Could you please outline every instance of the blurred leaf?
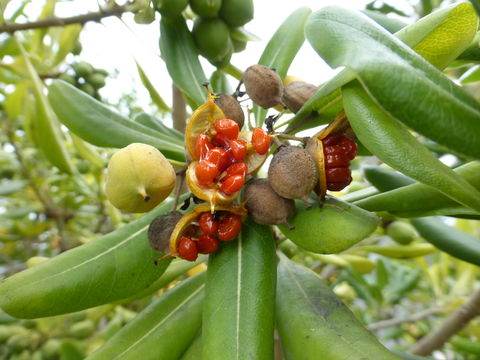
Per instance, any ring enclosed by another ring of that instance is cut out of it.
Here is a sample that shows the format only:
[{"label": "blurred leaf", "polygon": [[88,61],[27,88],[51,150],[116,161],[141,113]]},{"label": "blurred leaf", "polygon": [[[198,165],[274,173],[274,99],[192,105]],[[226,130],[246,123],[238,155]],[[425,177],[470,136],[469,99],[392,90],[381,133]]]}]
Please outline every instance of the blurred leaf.
[{"label": "blurred leaf", "polygon": [[164,112],[168,112],[171,110],[170,108],[165,102],[155,88],[144,71],[143,69],[137,61],[134,62],[136,62],[137,70],[141,80],[142,84],[144,85],[148,92],[153,102],[158,108],[159,110]]},{"label": "blurred leaf", "polygon": [[467,84],[480,81],[480,65],[477,65],[472,67],[463,74],[462,75],[459,80],[463,84]]},{"label": "blurred leaf", "polygon": [[204,103],[206,99],[207,92],[202,86],[207,80],[199,60],[195,45],[191,34],[182,16],[176,19],[169,19],[162,17],[160,24],[160,48],[162,56],[165,62],[169,73],[174,83],[185,95],[189,101],[191,108],[195,109]]},{"label": "blurred leaf", "polygon": [[171,209],[171,202],[166,202],[141,218],[110,233],[90,241],[86,244],[65,252],[39,265],[16,274],[3,281],[0,285],[0,292],[4,295],[0,299],[0,307],[6,312],[19,318],[35,318],[55,315],[78,311],[128,297],[133,295],[147,287],[165,271],[170,261],[165,261],[156,266],[152,263],[160,255],[150,248],[146,234],[149,224],[155,216],[165,213]]},{"label": "blurred leaf", "polygon": [[115,147],[120,148],[135,142],[145,143],[157,147],[168,158],[184,161],[184,150],[183,143],[150,128],[129,120],[73,86],[61,80],[55,80],[49,88],[48,97],[61,122],[65,125],[75,134],[94,145],[102,147]]},{"label": "blurred leaf", "polygon": [[[468,156],[480,157],[476,134],[480,133],[480,104],[460,87],[454,85],[448,78],[413,51],[384,30],[375,26],[363,16],[355,12],[337,7],[326,7],[311,16],[306,27],[307,37],[316,51],[333,67],[346,66],[353,70],[364,88],[375,103],[389,114],[423,135],[432,139],[439,143]],[[455,17],[457,26],[461,28],[462,39],[458,40],[455,48],[448,48],[452,52],[464,50],[463,44],[470,44],[479,21],[468,3],[457,4],[455,9],[466,8],[463,14],[468,14],[467,20]],[[445,60],[439,55],[428,59],[434,63]],[[426,43],[435,42],[436,36],[430,34],[433,38]]]},{"label": "blurred leaf", "polygon": [[0,182],[0,196],[5,196],[10,195],[23,189],[27,184],[27,182],[23,180],[4,180]]},{"label": "blurred leaf", "polygon": [[180,143],[184,143],[184,135],[177,130],[167,126],[159,119],[149,114],[142,112],[135,116],[134,121],[139,123],[152,129],[159,132],[168,137],[174,138],[176,142]]},{"label": "blurred leaf", "polygon": [[276,265],[274,243],[270,229],[264,226],[248,221],[243,224],[243,229],[237,240],[225,244],[219,252],[210,255],[208,267],[202,330],[202,355],[204,359],[212,360],[257,358],[262,359],[271,359],[273,355],[274,312]]},{"label": "blurred leaf", "polygon": [[[296,10],[288,16],[286,20],[283,22],[269,41],[257,63],[270,68],[274,68],[282,80],[285,77],[292,62],[305,40],[304,27],[307,20],[311,13],[311,9],[303,7]],[[258,105],[254,105],[253,110],[257,126],[261,126],[266,118],[267,110],[262,108]]]},{"label": "blurred leaf", "polygon": [[161,358],[163,360],[177,360],[195,337],[201,324],[205,274],[203,273],[186,280],[168,291],[153,302],[134,319],[119,331],[97,351],[87,357],[88,360],[131,359],[153,360]]},{"label": "blurred leaf", "polygon": [[78,42],[79,35],[82,29],[82,26],[78,24],[72,24],[74,25],[69,25],[62,28],[61,36],[58,43],[58,49],[53,60],[52,67],[59,65],[65,58],[74,48],[77,40]]},{"label": "blurred leaf", "polygon": [[384,359],[398,359],[379,343],[377,339],[365,329],[350,311],[333,293],[330,289],[316,274],[293,262],[282,255],[278,267],[278,277],[276,310],[277,326],[281,337],[284,354],[286,359],[316,359],[320,353],[324,358],[333,359]]},{"label": "blurred leaf", "polygon": [[415,180],[398,172],[382,168],[378,166],[373,166],[365,166],[363,170],[366,180],[375,187],[382,192],[388,191],[415,183]]},{"label": "blurred leaf", "polygon": [[387,30],[391,33],[395,33],[403,28],[408,25],[408,24],[396,18],[390,17],[378,11],[374,10],[362,10],[362,12]]}]

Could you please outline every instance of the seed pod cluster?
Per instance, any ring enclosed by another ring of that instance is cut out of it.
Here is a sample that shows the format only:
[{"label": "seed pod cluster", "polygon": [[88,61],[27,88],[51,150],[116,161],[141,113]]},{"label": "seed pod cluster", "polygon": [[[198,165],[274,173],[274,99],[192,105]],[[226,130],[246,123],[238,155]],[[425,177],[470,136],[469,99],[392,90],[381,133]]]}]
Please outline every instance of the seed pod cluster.
[{"label": "seed pod cluster", "polygon": [[318,89],[318,87],[303,81],[293,81],[284,87],[284,90],[282,98],[283,103],[288,107],[288,109],[294,113],[297,113],[304,103],[313,96]]},{"label": "seed pod cluster", "polygon": [[244,113],[239,103],[236,98],[231,95],[227,94],[217,94],[214,100],[217,105],[223,112],[226,118],[234,120],[238,125],[239,129],[242,129],[244,124],[245,118]]},{"label": "seed pod cluster", "polygon": [[256,64],[247,68],[244,73],[242,78],[243,84],[244,82],[246,92],[252,101],[263,108],[268,108],[273,107],[281,103],[284,87],[281,79],[275,71],[262,65]]},{"label": "seed pod cluster", "polygon": [[59,79],[63,80],[73,85],[87,94],[94,97],[99,100],[101,99],[98,91],[106,85],[105,79],[109,74],[106,70],[94,68],[91,64],[84,61],[80,61],[75,63],[65,72],[59,76]]}]

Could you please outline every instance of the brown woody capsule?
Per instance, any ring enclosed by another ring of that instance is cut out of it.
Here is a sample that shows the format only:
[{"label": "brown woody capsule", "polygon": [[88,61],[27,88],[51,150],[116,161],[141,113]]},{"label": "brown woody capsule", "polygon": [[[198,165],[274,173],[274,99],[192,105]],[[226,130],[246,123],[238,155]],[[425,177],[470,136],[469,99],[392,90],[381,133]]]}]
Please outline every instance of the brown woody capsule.
[{"label": "brown woody capsule", "polygon": [[253,179],[248,182],[246,186],[245,192],[246,208],[253,221],[259,224],[268,225],[275,225],[284,224],[291,228],[287,219],[295,214],[295,204],[293,200],[284,198],[278,195],[272,188],[268,180],[266,179]]},{"label": "brown woody capsule", "polygon": [[182,217],[181,213],[177,211],[172,212],[158,216],[151,222],[149,226],[147,235],[149,240],[150,246],[154,249],[160,252],[167,253],[169,248],[170,238],[173,231],[176,225]]},{"label": "brown woody capsule", "polygon": [[288,107],[288,109],[294,113],[297,113],[298,111],[309,98],[313,96],[318,89],[318,87],[314,85],[301,81],[293,81],[284,87],[284,91],[282,99],[284,104]]},{"label": "brown woody capsule", "polygon": [[274,156],[271,162],[268,172],[268,179],[274,191],[281,196],[289,199],[293,199],[297,198],[306,201],[310,193],[318,181],[318,173],[315,162],[305,149],[295,146],[282,146]]},{"label": "brown woody capsule", "polygon": [[238,125],[240,130],[243,126],[244,122],[244,113],[238,101],[232,96],[228,94],[218,94],[215,99],[215,103],[221,108],[226,118],[234,120]]},{"label": "brown woody capsule", "polygon": [[274,71],[262,65],[257,64],[249,67],[243,74],[243,81],[247,93],[253,102],[264,108],[270,108],[280,103],[282,99],[283,89],[283,84],[278,74]]}]

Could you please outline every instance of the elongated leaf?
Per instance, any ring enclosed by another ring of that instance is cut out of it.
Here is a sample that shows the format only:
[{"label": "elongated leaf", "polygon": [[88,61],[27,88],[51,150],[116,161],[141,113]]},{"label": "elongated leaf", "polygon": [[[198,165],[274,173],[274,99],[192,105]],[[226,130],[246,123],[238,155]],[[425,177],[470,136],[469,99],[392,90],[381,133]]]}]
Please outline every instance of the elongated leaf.
[{"label": "elongated leaf", "polygon": [[203,359],[215,360],[220,359],[238,360],[251,358],[262,359],[273,359],[273,349],[274,308],[276,267],[274,242],[270,230],[266,227],[247,221],[243,226],[242,232],[238,239],[225,245],[220,251],[210,256],[207,275],[205,302],[202,330],[202,351]]},{"label": "elongated leaf", "polygon": [[58,44],[58,50],[55,54],[55,57],[53,61],[52,67],[56,66],[63,61],[68,54],[74,49],[76,41],[77,41],[80,33],[82,29],[82,26],[78,24],[72,24],[74,25],[69,25],[62,28],[62,32]]},{"label": "elongated leaf", "polygon": [[139,113],[133,120],[137,122],[152,129],[161,133],[166,136],[174,138],[176,143],[184,143],[184,134],[180,133],[178,130],[171,128],[166,125],[159,119],[149,114],[145,113]]},{"label": "elongated leaf", "polygon": [[78,136],[94,145],[102,147],[115,147],[120,148],[135,142],[140,142],[154,146],[161,150],[167,158],[183,161],[184,157],[183,143],[143,125],[129,120],[73,86],[61,80],[56,80],[49,88],[48,97],[54,110],[62,123]]},{"label": "elongated leaf", "polygon": [[363,169],[365,177],[369,182],[382,192],[392,190],[401,187],[409,185],[416,182],[414,180],[400,173],[375,166],[368,166]]},{"label": "elongated leaf", "polygon": [[371,10],[362,10],[362,12],[372,19],[391,33],[395,33],[403,28],[407,26],[407,23],[399,19],[390,17],[380,12]]},{"label": "elongated leaf", "polygon": [[193,109],[197,108],[205,102],[206,98],[206,92],[202,85],[207,79],[201,66],[192,36],[182,16],[174,20],[162,17],[160,24],[160,48],[162,56],[166,64],[168,71],[176,86],[185,94]]},{"label": "elongated leaf", "polygon": [[158,108],[160,111],[169,112],[170,108],[163,99],[153,85],[145,72],[138,62],[136,61],[137,70],[141,80],[142,84],[144,85],[148,92],[153,102]]},{"label": "elongated leaf", "polygon": [[202,351],[202,343],[201,336],[198,336],[189,347],[185,353],[184,353],[180,359],[181,360],[198,360]]},{"label": "elongated leaf", "polygon": [[407,128],[380,109],[357,82],[352,82],[344,88],[343,94],[345,110],[351,126],[360,141],[373,153],[385,163],[398,170],[404,174],[420,182],[431,186],[461,204],[480,212],[480,193],[469,183],[441,162],[427,149],[411,135]]},{"label": "elongated leaf", "polygon": [[376,359],[389,360],[398,359],[380,344],[375,337],[366,330],[344,304],[337,298],[326,284],[314,273],[301,266],[294,263],[282,255],[278,267],[278,276],[276,310],[277,326],[281,337],[285,359],[290,360],[309,360],[318,358],[320,354],[324,359]]},{"label": "elongated leaf", "polygon": [[44,93],[44,87],[40,79],[23,47],[18,40],[17,45],[21,50],[29,76],[32,82],[36,101],[37,111],[36,121],[34,125],[35,131],[35,139],[39,147],[43,152],[48,160],[56,167],[65,172],[71,174],[74,172],[69,155],[64,144],[64,139],[60,130],[60,125]]},{"label": "elongated leaf", "polygon": [[224,93],[229,94],[233,93],[233,91],[231,87],[225,72],[222,70],[218,70],[217,68],[212,74],[210,78],[210,84],[213,90],[213,92],[218,93]]},{"label": "elongated leaf", "polygon": [[[417,183],[376,195],[354,202],[354,204],[367,210],[372,211],[406,212],[417,211],[422,211],[440,209],[452,207],[458,207],[458,204],[450,198],[441,194],[438,190],[426,185]],[[480,189],[480,162],[474,161],[457,168],[454,171],[473,186],[477,189]]]},{"label": "elongated leaf", "polygon": [[[268,43],[258,62],[260,64],[271,68],[275,68],[278,74],[282,79],[286,76],[288,69],[297,53],[300,49],[305,40],[304,29],[305,24],[311,13],[311,9],[303,7],[293,12],[281,25],[277,30]],[[257,125],[261,126],[266,118],[267,110],[262,108],[258,105],[254,105],[254,112]]]},{"label": "elongated leaf", "polygon": [[157,300],[144,309],[137,317],[118,332],[103,346],[86,359],[91,360],[130,359],[135,360],[139,359],[152,360],[160,359],[165,360],[177,360],[186,349],[195,337],[200,327],[202,316],[202,305],[204,294],[204,284],[205,274],[200,274],[183,282],[179,285],[168,291]]},{"label": "elongated leaf", "polygon": [[474,237],[464,232],[449,226],[439,219],[434,217],[429,218],[424,218],[412,219],[411,222],[418,232],[424,239],[432,244],[439,249],[461,260],[480,266],[480,239]]},{"label": "elongated leaf", "polygon": [[166,269],[170,261],[162,262],[156,267],[152,262],[160,256],[149,247],[146,231],[154,217],[170,210],[172,202],[167,202],[139,219],[111,233],[90,241],[86,244],[63,253],[37,266],[11,276],[0,284],[0,307],[6,312],[18,318],[36,318],[73,312],[132,296],[154,282]]},{"label": "elongated leaf", "polygon": [[[418,132],[452,149],[468,156],[480,157],[480,149],[478,145],[478,135],[480,131],[480,104],[461,88],[457,86],[439,71],[411,49],[383,29],[378,27],[364,15],[338,7],[326,7],[312,15],[306,26],[307,37],[314,48],[331,67],[346,66],[355,71],[357,77],[372,98],[382,109]],[[476,29],[477,19],[473,13],[473,20],[467,23]],[[470,34],[465,30],[465,37]]]}]

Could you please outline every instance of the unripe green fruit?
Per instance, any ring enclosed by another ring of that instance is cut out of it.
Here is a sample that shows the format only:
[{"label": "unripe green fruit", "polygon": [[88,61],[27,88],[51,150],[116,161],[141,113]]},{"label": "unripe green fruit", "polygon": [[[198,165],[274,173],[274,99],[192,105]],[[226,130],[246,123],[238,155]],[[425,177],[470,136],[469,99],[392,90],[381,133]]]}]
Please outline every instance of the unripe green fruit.
[{"label": "unripe green fruit", "polygon": [[236,39],[232,37],[233,51],[236,53],[240,52],[246,49],[246,48],[248,41]]},{"label": "unripe green fruit", "polygon": [[106,195],[109,201],[116,207],[125,212],[138,213],[150,211],[167,197],[173,189],[175,184],[176,176],[174,169],[161,152],[152,146],[135,142],[120,150],[113,155],[108,166],[108,172],[106,184]]},{"label": "unripe green fruit", "polygon": [[230,51],[233,51],[233,46],[231,42],[228,26],[221,20],[217,18],[213,19],[208,19],[196,18],[192,32],[195,42],[200,54],[210,61],[213,62],[219,62],[223,61]]},{"label": "unripe green fruit", "polygon": [[220,9],[223,0],[190,0],[190,6],[193,11],[198,15],[204,18],[212,18],[216,16]]},{"label": "unripe green fruit", "polygon": [[297,245],[309,251],[317,253],[330,254],[338,253],[347,249],[370,235],[376,228],[379,223],[379,218],[371,213],[355,206],[339,200],[335,198],[327,198],[320,208],[316,206],[309,210],[305,210],[304,207],[297,202],[297,214],[289,220],[290,224],[294,226],[295,230],[289,230],[284,224],[279,226],[282,233]]},{"label": "unripe green fruit", "polygon": [[86,78],[89,75],[93,72],[93,66],[90,64],[84,61],[81,61],[77,63],[72,65],[72,67],[75,72],[77,76]]},{"label": "unripe green fruit", "polygon": [[254,13],[253,0],[223,0],[219,13],[219,16],[230,26],[236,27],[241,26],[253,19]]},{"label": "unripe green fruit", "polygon": [[43,346],[41,351],[43,356],[46,360],[50,360],[56,358],[59,354],[60,347],[61,345],[61,341],[57,339],[50,339],[46,341],[46,342]]},{"label": "unripe green fruit", "polygon": [[95,89],[99,89],[105,86],[105,76],[102,75],[102,74],[95,72],[90,75],[89,75],[87,79],[88,83],[92,85]]},{"label": "unripe green fruit", "polygon": [[387,226],[387,233],[392,239],[398,243],[403,245],[407,245],[411,243],[415,239],[416,235],[415,229],[408,223],[400,221],[396,221]]},{"label": "unripe green fruit", "polygon": [[77,39],[73,48],[71,52],[74,55],[79,55],[81,53],[82,49],[83,48],[81,43],[80,40]]},{"label": "unripe green fruit", "polygon": [[152,23],[155,19],[155,10],[150,7],[146,7],[148,8],[138,11],[134,16],[134,21],[138,24],[148,24]]},{"label": "unripe green fruit", "polygon": [[188,0],[153,0],[154,7],[162,14],[160,15],[170,18],[175,18],[179,16],[186,7],[188,3]]},{"label": "unripe green fruit", "polygon": [[15,334],[10,337],[5,345],[14,352],[18,352],[29,347],[30,342],[30,338],[28,333],[23,333],[25,334]]},{"label": "unripe green fruit", "polygon": [[10,327],[5,325],[0,325],[0,344],[2,344],[6,342],[11,335]]},{"label": "unripe green fruit", "polygon": [[36,266],[48,260],[49,258],[47,257],[39,256],[36,256],[29,258],[26,263],[29,268],[32,267]]},{"label": "unripe green fruit", "polygon": [[97,69],[94,69],[93,73],[104,75],[102,76],[107,77],[111,74],[106,70],[104,69],[99,69],[101,68]]},{"label": "unripe green fruit", "polygon": [[83,339],[91,335],[95,331],[95,327],[94,323],[90,320],[85,320],[74,324],[69,330],[69,335],[75,338],[79,339]]},{"label": "unripe green fruit", "polygon": [[95,94],[95,89],[91,84],[87,83],[84,83],[79,85],[79,89],[86,93],[87,94],[91,96],[94,96]]},{"label": "unripe green fruit", "polygon": [[76,85],[76,81],[75,77],[69,74],[65,73],[61,74],[58,78],[69,83],[73,85]]}]

